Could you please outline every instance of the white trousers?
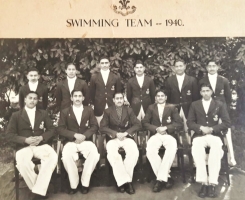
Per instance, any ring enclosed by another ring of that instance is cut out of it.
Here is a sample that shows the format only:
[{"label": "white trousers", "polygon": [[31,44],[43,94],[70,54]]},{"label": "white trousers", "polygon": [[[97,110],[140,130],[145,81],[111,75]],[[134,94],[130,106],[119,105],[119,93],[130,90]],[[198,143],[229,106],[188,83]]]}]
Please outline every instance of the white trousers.
[{"label": "white trousers", "polygon": [[[221,139],[217,136],[210,135],[207,135],[203,136],[197,137],[193,139],[192,152],[193,158],[196,165],[196,181],[199,182],[209,184],[213,184],[217,185],[218,183],[218,179],[219,173],[221,166],[221,157],[222,159],[224,153],[222,149],[222,144],[223,146]],[[208,160],[208,166],[209,176],[208,178],[206,167],[206,160],[205,162],[206,156],[205,147],[210,147],[210,150]]]},{"label": "white trousers", "polygon": [[[114,176],[116,180],[118,186],[120,186],[128,182],[132,182],[133,176],[133,171],[136,164],[139,156],[139,152],[136,144],[134,140],[129,138],[125,138],[125,139],[121,141],[117,138],[113,139],[112,139],[107,143],[106,147],[107,151],[107,157],[109,162],[112,167]],[[123,161],[122,157],[118,152],[119,148],[123,148],[125,151],[126,155],[124,160]]]},{"label": "white trousers", "polygon": [[77,144],[73,142],[68,142],[64,147],[62,153],[62,160],[65,168],[68,174],[70,185],[72,189],[76,189],[79,183],[79,176],[78,169],[76,163],[76,162],[79,158],[78,152],[82,153],[82,154],[86,160],[85,161],[83,170],[81,178],[81,182],[83,186],[88,187],[90,182],[91,175],[95,168],[100,156],[98,152],[97,148],[93,142],[89,141],[83,141],[82,143],[78,144]]},{"label": "white trousers", "polygon": [[[168,180],[170,169],[174,160],[177,149],[177,144],[176,140],[173,136],[169,135],[162,135],[158,133],[154,134],[156,135],[151,136],[148,142],[147,141],[146,155],[158,180],[167,182]],[[162,160],[159,154],[158,156],[159,150],[162,145],[163,145],[166,149]]]},{"label": "white trousers", "polygon": [[[45,196],[47,191],[52,174],[57,164],[58,158],[57,154],[56,153],[52,147],[46,144],[45,145],[37,146],[29,146],[22,149],[16,152],[16,160],[17,164],[16,166],[20,173],[23,177],[27,185],[32,192],[40,195]],[[33,157],[37,158],[41,160],[41,166],[39,172],[38,176],[34,170],[35,164],[31,161]]]},{"label": "white trousers", "polygon": [[145,115],[145,113],[143,109],[143,108],[142,104],[138,115],[137,118],[138,119],[141,121],[144,117]]}]

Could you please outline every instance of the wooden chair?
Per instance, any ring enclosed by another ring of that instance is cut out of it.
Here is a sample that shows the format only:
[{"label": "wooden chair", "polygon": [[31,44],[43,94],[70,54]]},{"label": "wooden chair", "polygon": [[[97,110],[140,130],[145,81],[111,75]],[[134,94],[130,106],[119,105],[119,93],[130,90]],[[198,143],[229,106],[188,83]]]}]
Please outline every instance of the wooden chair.
[{"label": "wooden chair", "polygon": [[[177,169],[180,170],[182,177],[183,183],[186,183],[186,179],[185,172],[186,171],[184,165],[184,149],[182,141],[183,131],[181,130],[175,132],[176,136],[175,138],[177,141],[177,154],[176,152],[177,158]],[[147,182],[149,182],[156,177],[153,171],[149,161],[150,160],[146,159],[146,178]],[[166,149],[164,148],[166,147],[162,146],[161,147],[159,150],[159,156],[163,157]],[[146,138],[146,144],[150,136],[150,132],[148,132],[148,136]]]},{"label": "wooden chair", "polygon": [[[224,152],[223,159],[222,157],[221,163],[223,163],[223,169],[221,166],[220,175],[225,175],[227,180],[227,185],[230,186],[230,179],[229,175],[230,175],[229,169],[228,158],[228,150],[227,145],[223,144],[223,146],[222,148]],[[191,178],[192,182],[195,182],[195,167],[193,158],[191,152],[192,141],[192,137],[194,133],[194,131],[190,130],[188,132],[189,139],[188,137],[189,145],[188,155],[189,157],[189,162],[191,174]],[[210,149],[211,148],[207,147],[205,149],[207,156],[209,153]],[[223,142],[225,138],[225,135],[223,135]]]}]

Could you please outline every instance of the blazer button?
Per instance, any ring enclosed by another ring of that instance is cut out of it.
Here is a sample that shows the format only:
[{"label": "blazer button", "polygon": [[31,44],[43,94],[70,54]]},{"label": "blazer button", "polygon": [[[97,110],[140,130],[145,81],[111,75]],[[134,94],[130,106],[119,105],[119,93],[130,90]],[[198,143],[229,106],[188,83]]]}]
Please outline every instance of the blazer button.
[{"label": "blazer button", "polygon": [[216,96],[213,97],[216,98]]},{"label": "blazer button", "polygon": [[106,99],[107,101],[107,98]]},{"label": "blazer button", "polygon": [[207,123],[208,125],[208,122]]},{"label": "blazer button", "polygon": [[179,97],[182,98],[182,96]]},{"label": "blazer button", "polygon": [[205,116],[208,117],[208,115]]}]

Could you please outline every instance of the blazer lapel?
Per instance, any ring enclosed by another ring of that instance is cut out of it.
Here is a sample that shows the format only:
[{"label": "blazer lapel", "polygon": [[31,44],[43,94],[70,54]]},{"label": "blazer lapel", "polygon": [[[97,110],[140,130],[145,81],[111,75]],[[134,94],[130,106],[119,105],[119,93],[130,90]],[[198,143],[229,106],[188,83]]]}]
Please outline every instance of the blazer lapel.
[{"label": "blazer lapel", "polygon": [[35,115],[34,129],[36,129],[39,125],[40,127],[40,125],[42,118],[42,114],[37,108]]},{"label": "blazer lapel", "polygon": [[208,115],[211,111],[215,110],[215,103],[213,99],[212,99],[210,103],[209,110],[208,108],[208,113],[207,113]]},{"label": "blazer lapel", "polygon": [[123,106],[122,109],[122,113],[121,122],[125,122],[124,121],[127,116],[127,107]]},{"label": "blazer lapel", "polygon": [[133,84],[135,84],[139,89],[140,87],[140,86],[137,80],[136,75],[133,79]]},{"label": "blazer lapel", "polygon": [[181,92],[183,90],[189,81],[188,76],[185,74],[184,80],[182,85]]},{"label": "blazer lapel", "polygon": [[[85,118],[85,116],[89,115],[88,114],[88,111],[86,107],[84,107],[82,114],[80,126],[81,126],[82,123]],[[86,124],[86,123],[85,122],[85,124]]]},{"label": "blazer lapel", "polygon": [[68,117],[73,120],[74,120],[77,125],[79,126],[78,122],[77,121],[76,117],[73,110],[72,106],[71,106],[68,112]]},{"label": "blazer lapel", "polygon": [[66,78],[63,83],[63,85],[69,92],[68,79]]},{"label": "blazer lapel", "polygon": [[215,90],[215,94],[217,94],[219,92],[221,91],[219,91],[221,87],[222,89],[223,80],[220,76],[217,76],[217,80]]},{"label": "blazer lapel", "polygon": [[[113,76],[112,72],[109,72],[108,80],[107,81],[106,85],[110,85],[109,84],[112,80],[112,76]],[[103,80],[103,82],[104,82],[104,81]]]},{"label": "blazer lapel", "polygon": [[119,125],[121,121],[119,120],[116,109],[116,107],[114,104],[112,111],[112,116],[115,121],[116,121],[117,125]]},{"label": "blazer lapel", "polygon": [[[174,80],[172,82],[175,87],[176,87],[179,92],[180,92],[179,89],[178,80],[177,82],[177,77],[178,76],[174,75],[172,80]],[[183,86],[182,87],[183,89]]]},{"label": "blazer lapel", "polygon": [[24,120],[30,124],[31,125],[29,118],[25,109],[23,107],[22,111],[21,116],[23,119]]},{"label": "blazer lapel", "polygon": [[158,109],[158,105],[157,102],[154,106],[154,113],[156,113],[157,117],[159,123],[161,124],[160,117]]},{"label": "blazer lapel", "polygon": [[[99,72],[98,77],[99,82],[100,82],[105,86],[104,80],[103,80],[101,72]],[[109,78],[108,77],[108,79],[109,79]],[[108,82],[108,81],[107,80],[107,82]]]},{"label": "blazer lapel", "polygon": [[206,115],[206,113],[204,109],[204,107],[201,99],[198,104],[198,106],[200,109],[200,111]]}]

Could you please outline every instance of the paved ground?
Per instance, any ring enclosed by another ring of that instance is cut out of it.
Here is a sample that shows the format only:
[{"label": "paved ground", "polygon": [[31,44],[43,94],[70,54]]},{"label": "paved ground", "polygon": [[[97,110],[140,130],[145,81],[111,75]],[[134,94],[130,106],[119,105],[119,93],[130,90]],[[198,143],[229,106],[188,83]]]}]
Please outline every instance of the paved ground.
[{"label": "paved ground", "polygon": [[[192,183],[187,175],[188,183],[182,183],[182,179],[177,171],[175,171],[172,176],[175,180],[175,184],[173,188],[169,190],[163,190],[159,193],[152,193],[153,180],[150,183],[146,182],[144,184],[140,184],[137,180],[134,181],[134,185],[136,190],[136,194],[132,195],[128,195],[126,192],[122,194],[117,192],[115,186],[105,187],[106,186],[95,187],[91,187],[89,194],[84,195],[79,192],[73,195],[69,195],[64,192],[59,191],[56,194],[52,193],[52,185],[50,186],[49,193],[49,200],[81,200],[79,199],[93,200],[97,199],[104,200],[141,200],[164,200],[162,199],[171,200],[200,200],[200,198],[196,196],[200,186],[196,183]],[[226,184],[226,180],[225,176],[220,176],[219,181],[218,191],[219,197],[215,200],[241,200],[245,199],[245,188],[244,190],[245,182],[245,176],[244,172],[241,172],[235,168],[231,170],[230,180],[231,178],[231,184],[229,188]],[[20,200],[28,200],[32,198],[32,195],[26,187],[20,189]]]}]

